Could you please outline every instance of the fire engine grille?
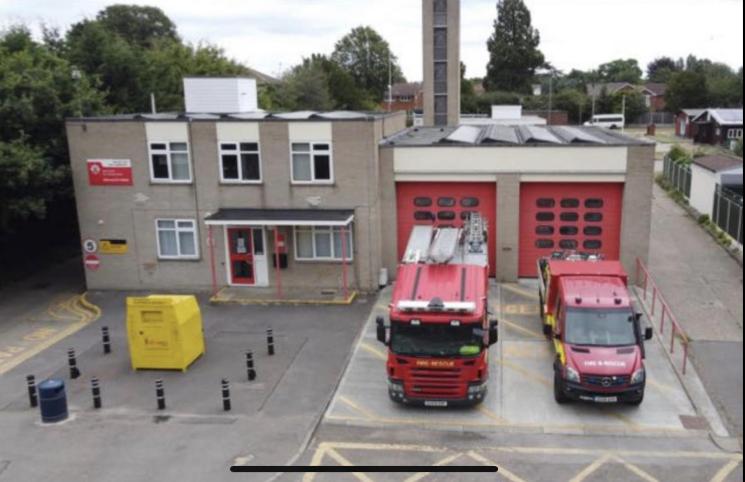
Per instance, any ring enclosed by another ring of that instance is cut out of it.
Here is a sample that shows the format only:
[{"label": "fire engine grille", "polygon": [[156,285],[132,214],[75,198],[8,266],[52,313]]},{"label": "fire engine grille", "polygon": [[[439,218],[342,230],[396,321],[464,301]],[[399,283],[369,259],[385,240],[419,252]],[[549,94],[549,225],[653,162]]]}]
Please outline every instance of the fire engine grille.
[{"label": "fire engine grille", "polygon": [[588,385],[609,388],[627,385],[630,383],[630,376],[619,376],[597,375],[585,375],[583,378],[583,382]]},{"label": "fire engine grille", "polygon": [[460,381],[460,369],[412,368],[410,372],[411,376],[411,393],[418,398],[430,398],[445,399],[462,397],[462,387]]}]

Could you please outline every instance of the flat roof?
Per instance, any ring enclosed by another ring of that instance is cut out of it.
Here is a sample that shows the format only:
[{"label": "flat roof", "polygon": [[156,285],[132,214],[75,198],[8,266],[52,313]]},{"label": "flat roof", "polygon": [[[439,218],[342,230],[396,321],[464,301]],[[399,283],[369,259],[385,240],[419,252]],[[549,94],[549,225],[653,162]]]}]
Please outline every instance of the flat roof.
[{"label": "flat roof", "polygon": [[354,210],[293,209],[258,209],[224,208],[206,218],[206,225],[227,226],[231,225],[242,226],[348,226],[354,219]]},{"label": "flat roof", "polygon": [[134,121],[147,122],[177,122],[200,121],[238,122],[243,121],[295,121],[299,122],[308,121],[314,122],[323,121],[369,121],[402,115],[402,112],[372,112],[338,111],[323,112],[313,111],[281,112],[274,113],[262,111],[227,114],[203,113],[140,113],[107,115],[91,117],[80,117],[66,118],[67,122],[130,122]]},{"label": "flat roof", "polygon": [[386,147],[440,147],[445,146],[454,147],[542,146],[546,147],[569,146],[626,146],[653,145],[650,141],[634,138],[618,132],[598,127],[558,126],[518,126],[496,125],[463,125],[447,127],[413,127],[386,138],[380,144]]},{"label": "flat roof", "polygon": [[732,170],[738,168],[742,169],[743,165],[743,161],[742,159],[730,156],[718,155],[711,155],[698,158],[694,158],[693,163],[703,168],[715,173]]}]

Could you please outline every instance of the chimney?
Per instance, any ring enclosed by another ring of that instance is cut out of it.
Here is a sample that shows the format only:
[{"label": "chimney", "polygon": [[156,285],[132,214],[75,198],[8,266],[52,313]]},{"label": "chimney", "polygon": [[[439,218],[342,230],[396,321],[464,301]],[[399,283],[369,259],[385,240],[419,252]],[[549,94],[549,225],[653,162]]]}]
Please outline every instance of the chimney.
[{"label": "chimney", "polygon": [[424,116],[424,126],[458,126],[460,119],[460,0],[422,0],[423,18],[423,46]]}]

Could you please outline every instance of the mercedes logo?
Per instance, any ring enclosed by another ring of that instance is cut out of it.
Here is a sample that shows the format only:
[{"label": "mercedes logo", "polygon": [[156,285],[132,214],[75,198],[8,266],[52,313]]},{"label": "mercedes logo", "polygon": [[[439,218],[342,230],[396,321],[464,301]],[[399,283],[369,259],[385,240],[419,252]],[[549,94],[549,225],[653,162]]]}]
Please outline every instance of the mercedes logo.
[{"label": "mercedes logo", "polygon": [[610,387],[612,384],[612,379],[610,378],[603,378],[602,381],[602,386],[608,388],[606,387]]}]

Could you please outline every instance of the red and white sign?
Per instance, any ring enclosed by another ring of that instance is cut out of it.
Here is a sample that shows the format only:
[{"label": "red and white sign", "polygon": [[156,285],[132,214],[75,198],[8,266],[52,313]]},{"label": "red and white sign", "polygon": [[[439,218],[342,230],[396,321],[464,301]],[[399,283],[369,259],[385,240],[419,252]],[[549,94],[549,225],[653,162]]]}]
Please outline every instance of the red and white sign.
[{"label": "red and white sign", "polygon": [[90,254],[85,256],[84,260],[84,264],[87,269],[91,271],[96,271],[100,268],[101,264],[100,260],[98,256],[94,254]]},{"label": "red and white sign", "polygon": [[132,160],[98,159],[87,160],[87,167],[89,179],[90,186],[133,186],[132,164]]}]

